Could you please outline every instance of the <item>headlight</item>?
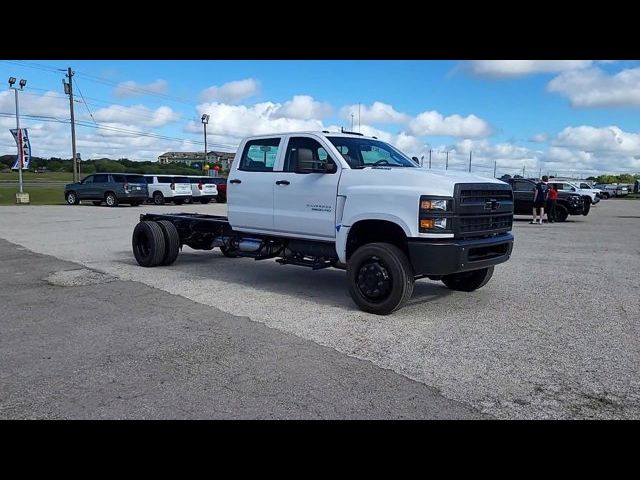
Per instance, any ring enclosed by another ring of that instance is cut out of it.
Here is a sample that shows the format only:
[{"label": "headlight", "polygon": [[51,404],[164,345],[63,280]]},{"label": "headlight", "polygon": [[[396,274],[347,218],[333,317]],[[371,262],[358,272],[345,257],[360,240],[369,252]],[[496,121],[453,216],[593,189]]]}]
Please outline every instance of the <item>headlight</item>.
[{"label": "headlight", "polygon": [[451,201],[444,199],[421,199],[420,206],[420,210],[435,211],[449,211],[450,209]]},{"label": "headlight", "polygon": [[453,226],[452,222],[453,208],[453,199],[449,198],[431,198],[428,196],[421,196],[419,206],[419,232],[424,233],[450,233]]},{"label": "headlight", "polygon": [[420,229],[437,230],[447,230],[448,218],[434,218],[432,219],[420,219]]}]

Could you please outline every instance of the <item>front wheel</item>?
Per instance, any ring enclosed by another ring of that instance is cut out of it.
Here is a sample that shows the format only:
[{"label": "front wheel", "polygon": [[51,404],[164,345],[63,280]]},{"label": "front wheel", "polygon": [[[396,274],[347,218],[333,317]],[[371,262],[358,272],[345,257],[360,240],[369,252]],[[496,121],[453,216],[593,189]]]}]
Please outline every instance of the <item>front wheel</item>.
[{"label": "front wheel", "polygon": [[163,205],[164,203],[164,197],[162,193],[160,192],[155,192],[153,196],[153,201],[155,205]]},{"label": "front wheel", "polygon": [[487,267],[487,268],[442,276],[442,281],[448,288],[452,290],[470,292],[478,289],[486,285],[493,275],[494,267]]},{"label": "front wheel", "polygon": [[65,197],[67,204],[72,205],[78,205],[80,202],[78,198],[76,193],[72,191],[68,192]]},{"label": "front wheel", "polygon": [[348,261],[347,270],[348,289],[352,298],[361,310],[378,315],[386,315],[400,308],[412,295],[415,281],[413,269],[405,253],[395,245],[382,242],[366,244],[357,249]]},{"label": "front wheel", "polygon": [[584,202],[583,212],[582,214],[583,216],[587,216],[590,210],[591,206],[591,200],[590,198],[586,198]]}]

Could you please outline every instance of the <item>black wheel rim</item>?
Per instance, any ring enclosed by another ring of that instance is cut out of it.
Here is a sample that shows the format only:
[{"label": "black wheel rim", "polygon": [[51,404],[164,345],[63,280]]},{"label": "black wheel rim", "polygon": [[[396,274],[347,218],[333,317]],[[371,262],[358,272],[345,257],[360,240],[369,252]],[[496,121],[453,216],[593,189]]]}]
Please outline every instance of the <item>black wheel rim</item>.
[{"label": "black wheel rim", "polygon": [[378,256],[373,256],[363,262],[359,268],[356,280],[357,286],[361,294],[370,301],[377,302],[383,301],[390,295],[393,285],[392,278],[386,265]]},{"label": "black wheel rim", "polygon": [[162,197],[159,195],[158,195],[154,196],[155,205],[156,204],[160,205],[162,201]]}]

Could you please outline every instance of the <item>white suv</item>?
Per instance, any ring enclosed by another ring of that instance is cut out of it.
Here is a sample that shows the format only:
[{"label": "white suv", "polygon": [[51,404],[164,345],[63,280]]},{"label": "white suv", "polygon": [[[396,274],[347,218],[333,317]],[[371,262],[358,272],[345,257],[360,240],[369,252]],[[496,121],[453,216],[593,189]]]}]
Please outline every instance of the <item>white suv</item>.
[{"label": "white suv", "polygon": [[157,205],[162,205],[167,201],[171,201],[178,205],[190,201],[192,192],[189,178],[185,176],[157,175],[144,175],[148,185],[148,197]]},{"label": "white suv", "polygon": [[591,189],[583,189],[579,187],[575,184],[567,181],[557,181],[553,179],[549,179],[548,186],[555,185],[559,192],[569,192],[576,193],[582,196],[590,199],[590,203],[593,204],[599,203],[600,199],[596,192]]},{"label": "white suv", "polygon": [[217,197],[218,193],[217,185],[214,182],[213,177],[201,176],[188,176],[191,183],[192,201],[198,201],[203,204],[206,204]]}]

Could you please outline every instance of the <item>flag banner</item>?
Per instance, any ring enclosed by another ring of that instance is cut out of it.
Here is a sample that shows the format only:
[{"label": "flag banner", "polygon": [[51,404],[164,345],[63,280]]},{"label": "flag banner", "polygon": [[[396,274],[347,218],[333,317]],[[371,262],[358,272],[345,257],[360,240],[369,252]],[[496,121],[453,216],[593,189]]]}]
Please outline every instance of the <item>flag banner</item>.
[{"label": "flag banner", "polygon": [[22,170],[30,168],[29,167],[31,156],[31,148],[27,130],[26,128],[24,129],[12,129],[10,130],[18,146],[18,152],[16,160],[12,168],[14,170],[18,170],[22,164]]}]

